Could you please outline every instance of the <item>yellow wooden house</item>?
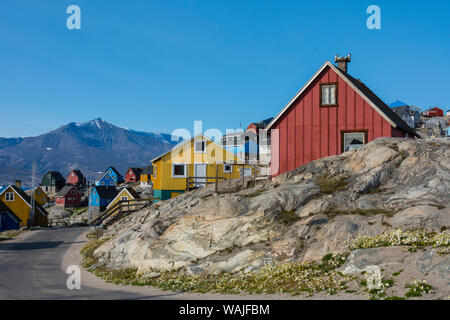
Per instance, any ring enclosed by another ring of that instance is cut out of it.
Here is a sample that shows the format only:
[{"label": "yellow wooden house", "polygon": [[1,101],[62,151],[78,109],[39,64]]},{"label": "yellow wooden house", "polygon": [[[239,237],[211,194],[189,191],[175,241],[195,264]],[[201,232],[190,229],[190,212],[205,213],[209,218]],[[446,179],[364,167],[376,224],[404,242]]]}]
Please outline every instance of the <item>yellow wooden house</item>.
[{"label": "yellow wooden house", "polygon": [[131,201],[127,204],[131,206],[133,205],[133,200],[141,199],[140,198],[139,194],[133,189],[128,187],[126,187],[119,191],[117,195],[111,202],[107,207],[107,210],[111,208],[119,202],[122,201]]},{"label": "yellow wooden house", "polygon": [[[14,185],[8,185],[0,194],[0,199],[20,220],[20,227],[28,226],[29,222],[32,204],[31,198],[20,188]],[[46,210],[36,201],[35,204],[35,212],[34,219],[32,223],[33,226],[48,226],[48,222],[47,218],[48,214]]]},{"label": "yellow wooden house", "polygon": [[205,186],[215,181],[216,177],[220,179],[236,179],[240,177],[240,172],[238,164],[243,164],[235,155],[229,152],[205,136],[201,134],[191,139],[181,142],[170,151],[152,159],[153,171],[151,177],[154,192],[153,196],[162,200],[166,200],[186,191],[189,188],[196,188]]},{"label": "yellow wooden house", "polygon": [[39,187],[25,191],[26,194],[31,197],[34,192],[34,197],[36,202],[43,206],[49,202],[49,198],[45,192]]}]

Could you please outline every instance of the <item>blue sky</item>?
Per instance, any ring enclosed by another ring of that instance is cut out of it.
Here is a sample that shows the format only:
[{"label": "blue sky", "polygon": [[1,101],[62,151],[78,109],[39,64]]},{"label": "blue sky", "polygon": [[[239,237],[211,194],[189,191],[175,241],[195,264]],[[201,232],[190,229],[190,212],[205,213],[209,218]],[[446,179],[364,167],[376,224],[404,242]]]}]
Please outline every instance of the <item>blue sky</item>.
[{"label": "blue sky", "polygon": [[[0,133],[2,137],[38,135],[72,121],[83,122],[98,117],[117,125],[137,130],[170,132],[178,128],[193,129],[193,120],[203,120],[203,128],[234,128],[275,115],[314,73],[325,60],[332,60],[336,53],[353,55],[348,72],[362,80],[387,103],[399,100],[425,108],[431,106],[449,107],[450,42],[449,1],[360,1],[257,1],[245,0],[212,1],[166,1],[136,0],[130,1],[78,0],[16,0],[0,2],[0,107],[2,111]],[[73,4],[79,5],[82,13],[82,30],[66,29],[66,8]],[[372,4],[381,6],[382,30],[366,29],[367,7]]]}]

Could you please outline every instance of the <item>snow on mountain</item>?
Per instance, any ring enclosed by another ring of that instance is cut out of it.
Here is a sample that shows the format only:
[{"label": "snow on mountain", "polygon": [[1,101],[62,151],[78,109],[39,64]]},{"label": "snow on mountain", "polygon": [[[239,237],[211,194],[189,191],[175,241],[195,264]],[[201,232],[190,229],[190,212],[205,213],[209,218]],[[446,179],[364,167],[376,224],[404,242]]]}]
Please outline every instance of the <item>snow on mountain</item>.
[{"label": "snow on mountain", "polygon": [[128,167],[149,165],[151,159],[155,156],[171,149],[177,143],[171,141],[171,135],[162,133],[140,132],[115,126],[99,118],[90,121],[78,123],[73,122],[39,136],[26,138],[0,138],[0,185],[10,183],[16,179],[20,179],[27,183],[30,179],[33,158],[37,161],[37,169],[40,176],[49,170],[58,170],[64,175],[68,174],[72,169],[79,168],[88,175],[93,175],[99,171],[103,171],[109,166],[114,166],[123,173]]}]

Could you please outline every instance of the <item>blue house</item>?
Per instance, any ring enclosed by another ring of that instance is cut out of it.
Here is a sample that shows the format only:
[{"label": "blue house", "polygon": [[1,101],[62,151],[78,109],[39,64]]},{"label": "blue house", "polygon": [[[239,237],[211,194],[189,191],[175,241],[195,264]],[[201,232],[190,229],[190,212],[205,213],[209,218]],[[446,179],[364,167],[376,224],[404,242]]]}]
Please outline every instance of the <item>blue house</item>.
[{"label": "blue house", "polygon": [[103,173],[96,179],[95,184],[97,186],[115,186],[119,184],[124,182],[124,178],[123,177],[115,168],[111,166]]},{"label": "blue house", "polygon": [[15,215],[1,200],[0,203],[0,232],[2,232],[8,230],[16,230],[20,229],[20,222],[21,222],[20,218]]},{"label": "blue house", "polygon": [[90,201],[89,206],[91,206],[93,212],[103,212],[106,208],[117,195],[119,191],[113,186],[94,186],[91,190],[90,197]]}]

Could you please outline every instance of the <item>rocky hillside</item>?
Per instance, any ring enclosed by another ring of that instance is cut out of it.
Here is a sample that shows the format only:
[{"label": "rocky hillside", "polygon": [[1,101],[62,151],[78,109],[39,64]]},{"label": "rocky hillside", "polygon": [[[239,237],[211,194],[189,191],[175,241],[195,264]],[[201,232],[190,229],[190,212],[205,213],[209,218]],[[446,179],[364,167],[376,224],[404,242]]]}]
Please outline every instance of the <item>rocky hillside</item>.
[{"label": "rocky hillside", "polygon": [[[278,177],[272,181],[233,193],[215,194],[212,188],[203,188],[154,205],[119,221],[108,229],[104,236],[106,242],[94,252],[99,264],[113,270],[133,268],[140,274],[158,274],[177,269],[189,275],[228,273],[246,273],[282,263],[318,261],[330,254],[345,254],[348,258],[342,267],[348,274],[363,272],[367,266],[376,265],[388,272],[404,270],[407,277],[427,279],[445,295],[450,293],[450,258],[448,254],[448,234],[445,230],[450,226],[450,140],[413,140],[382,138],[370,143],[362,149],[315,161]],[[417,230],[411,233],[405,230]]]}]

